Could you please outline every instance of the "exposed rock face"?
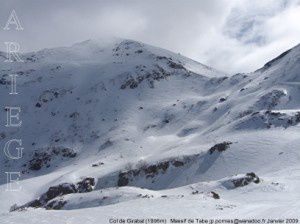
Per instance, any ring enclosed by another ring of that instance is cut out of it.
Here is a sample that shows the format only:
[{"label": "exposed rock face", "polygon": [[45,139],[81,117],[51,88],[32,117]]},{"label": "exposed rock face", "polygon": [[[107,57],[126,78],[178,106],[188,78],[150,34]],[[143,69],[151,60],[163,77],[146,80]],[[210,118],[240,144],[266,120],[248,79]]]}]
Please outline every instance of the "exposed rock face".
[{"label": "exposed rock face", "polygon": [[90,177],[88,177],[86,178],[81,181],[77,183],[77,192],[81,193],[88,192],[92,191],[94,189],[95,183],[95,179]]},{"label": "exposed rock face", "polygon": [[128,77],[125,81],[121,86],[120,88],[122,89],[131,88],[129,89],[134,89],[138,87],[141,82],[146,81],[148,84],[150,88],[154,88],[154,81],[158,81],[164,79],[172,75],[163,68],[157,65],[157,69],[154,70],[150,73],[141,74],[136,77],[132,76],[128,76]]},{"label": "exposed rock face", "polygon": [[226,181],[222,184],[228,189],[234,189],[238,187],[242,187],[248,185],[253,182],[253,183],[257,184],[260,183],[260,179],[255,173],[251,172],[244,175],[245,176],[241,176],[233,177],[233,178]]},{"label": "exposed rock face", "polygon": [[211,191],[212,197],[215,199],[220,199],[220,198],[219,194],[213,191]]},{"label": "exposed rock face", "polygon": [[142,177],[147,179],[149,178],[153,178],[158,175],[166,173],[168,169],[172,168],[170,167],[177,168],[183,166],[191,159],[189,158],[184,158],[180,160],[178,159],[171,159],[167,161],[163,161],[156,164],[146,165],[148,164],[146,164],[139,168],[121,172],[119,174],[118,181],[117,185],[120,187],[122,186],[126,186],[136,177]]},{"label": "exposed rock face", "polygon": [[232,180],[232,184],[233,183],[235,187],[240,187],[245,186],[253,182],[257,184],[260,182],[260,178],[254,173],[252,171],[251,173],[247,173],[245,176],[245,177],[240,178]]},{"label": "exposed rock face", "polygon": [[157,56],[156,59],[158,60],[162,60],[166,61],[170,68],[177,69],[181,69],[186,70],[183,65],[179,62],[174,62],[172,58],[170,57],[161,56]]},{"label": "exposed rock face", "polygon": [[33,153],[32,158],[27,164],[24,164],[24,166],[27,166],[29,170],[37,171],[44,167],[50,167],[51,165],[51,161],[60,156],[60,157],[65,158],[72,158],[76,157],[77,154],[73,149],[65,147],[50,147],[43,151],[37,151],[37,150]]},{"label": "exposed rock face", "polygon": [[250,111],[246,111],[242,114],[239,116],[244,117],[244,121],[237,125],[238,130],[239,129],[245,128],[252,129],[261,128],[268,129],[274,127],[280,127],[289,128],[289,127],[298,125],[300,122],[300,111],[287,113],[284,112],[271,110],[267,110],[265,111],[255,111],[257,112]]},{"label": "exposed rock face", "polygon": [[119,176],[118,185],[119,187],[123,186],[127,186],[129,183],[128,173],[124,172],[122,173],[120,173]]},{"label": "exposed rock face", "polygon": [[77,192],[77,190],[74,184],[64,183],[57,186],[50,187],[47,192],[42,195],[39,200],[42,202],[47,202],[56,197],[68,194],[75,193]]},{"label": "exposed rock face", "polygon": [[267,93],[260,97],[260,99],[255,103],[254,107],[261,110],[264,109],[270,110],[272,109],[279,104],[284,97],[288,95],[287,94],[284,90],[279,89],[275,89]]},{"label": "exposed rock face", "polygon": [[223,97],[219,99],[220,104],[221,103],[227,100],[225,99],[227,98]]},{"label": "exposed rock face", "polygon": [[44,193],[37,199],[36,199],[21,206],[15,206],[11,208],[11,211],[20,210],[26,209],[26,208],[30,207],[37,208],[42,207],[48,209],[60,209],[68,202],[62,200],[61,196],[74,193],[80,193],[89,192],[93,190],[95,185],[95,179],[91,177],[87,177],[82,180],[76,183],[77,184],[69,183],[65,183],[54,186],[52,186]]},{"label": "exposed rock face", "polygon": [[173,166],[178,167],[185,165],[184,164],[184,162],[177,160],[175,161],[173,161],[172,164]]},{"label": "exposed rock face", "polygon": [[62,209],[67,202],[68,201],[58,200],[54,200],[50,202],[44,207],[47,209],[52,209],[57,210]]},{"label": "exposed rock face", "polygon": [[[42,206],[42,204],[40,200],[36,199],[37,200],[34,200],[30,202],[29,203],[24,205],[25,206],[18,207],[21,208],[30,207],[37,208]],[[16,210],[19,208],[17,207],[14,209]]]},{"label": "exposed rock face", "polygon": [[222,152],[228,149],[232,143],[233,142],[228,142],[230,141],[226,142],[225,141],[221,143],[219,143],[215,145],[209,149],[209,153],[212,154],[216,151],[221,152]]}]

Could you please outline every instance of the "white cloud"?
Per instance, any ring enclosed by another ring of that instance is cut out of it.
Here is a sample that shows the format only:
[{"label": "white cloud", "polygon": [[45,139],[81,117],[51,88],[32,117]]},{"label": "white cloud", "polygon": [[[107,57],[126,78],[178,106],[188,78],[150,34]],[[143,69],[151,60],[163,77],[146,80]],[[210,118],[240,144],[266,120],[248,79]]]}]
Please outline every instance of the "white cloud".
[{"label": "white cloud", "polygon": [[288,49],[293,47],[300,43],[300,28],[296,21],[300,21],[300,5],[295,1],[289,4],[289,6],[276,11],[273,15],[265,18],[260,24],[255,27],[255,35],[263,37],[265,43],[261,44],[260,43],[256,44],[255,43],[248,44],[242,44],[239,49],[242,53],[241,58],[237,58],[236,64],[231,68],[233,70],[250,71],[261,66],[267,62]]}]

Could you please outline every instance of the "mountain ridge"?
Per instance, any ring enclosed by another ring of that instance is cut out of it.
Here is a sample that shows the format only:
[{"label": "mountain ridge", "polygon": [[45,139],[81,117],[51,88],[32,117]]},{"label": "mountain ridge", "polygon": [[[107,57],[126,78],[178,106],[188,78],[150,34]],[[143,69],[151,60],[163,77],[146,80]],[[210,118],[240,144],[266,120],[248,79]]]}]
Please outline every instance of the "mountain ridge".
[{"label": "mountain ridge", "polygon": [[[1,63],[0,80],[0,92],[3,105],[17,105],[21,107],[23,124],[19,129],[0,128],[1,146],[11,138],[22,137],[24,153],[20,160],[12,161],[1,155],[1,170],[20,170],[23,189],[16,198],[12,192],[5,192],[5,173],[1,177],[0,195],[4,202],[0,207],[6,219],[14,220],[29,214],[50,218],[52,214],[47,209],[59,210],[68,217],[66,210],[85,211],[86,215],[78,212],[83,217],[89,216],[104,221],[112,210],[119,208],[134,216],[142,212],[139,203],[148,203],[154,214],[160,217],[162,213],[152,210],[160,203],[168,204],[177,215],[178,209],[170,203],[175,199],[183,201],[182,211],[188,212],[191,206],[197,210],[200,204],[204,216],[214,213],[221,217],[235,213],[243,217],[256,211],[258,216],[278,216],[277,210],[297,214],[298,205],[291,211],[285,197],[296,204],[300,196],[296,189],[300,181],[290,181],[288,173],[297,178],[300,156],[297,146],[299,142],[300,104],[299,100],[300,90],[298,86],[300,66],[297,48],[270,63],[268,68],[247,74],[238,74],[230,76],[172,52],[130,40],[121,40],[102,47],[93,41],[85,41],[66,48],[50,49],[25,54],[25,63]],[[20,94],[15,97],[9,96],[10,86],[9,74],[18,73],[17,89]],[[281,202],[281,207],[268,214],[276,200]],[[2,111],[0,121],[5,124],[6,111]],[[249,208],[245,208],[244,199],[251,199]],[[94,211],[104,212],[101,216],[92,215]],[[5,213],[10,210],[23,211],[17,216],[15,212]],[[262,198],[266,199],[267,203],[262,203]],[[171,211],[165,211],[169,216]]]}]

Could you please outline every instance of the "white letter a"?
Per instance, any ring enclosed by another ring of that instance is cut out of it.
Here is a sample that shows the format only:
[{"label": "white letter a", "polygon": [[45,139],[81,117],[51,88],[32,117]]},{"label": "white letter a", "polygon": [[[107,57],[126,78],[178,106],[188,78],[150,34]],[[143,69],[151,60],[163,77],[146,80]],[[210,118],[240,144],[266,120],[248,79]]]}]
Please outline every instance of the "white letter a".
[{"label": "white letter a", "polygon": [[16,30],[23,30],[23,27],[22,27],[15,11],[16,10],[12,10],[12,11],[4,28],[4,30],[10,30],[10,26],[11,24],[16,25]]}]

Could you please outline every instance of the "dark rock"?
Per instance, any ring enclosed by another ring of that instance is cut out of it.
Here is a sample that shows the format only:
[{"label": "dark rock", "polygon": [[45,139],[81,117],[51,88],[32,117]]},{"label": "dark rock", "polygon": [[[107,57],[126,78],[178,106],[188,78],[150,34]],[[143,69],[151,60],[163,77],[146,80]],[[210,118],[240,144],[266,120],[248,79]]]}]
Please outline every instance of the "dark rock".
[{"label": "dark rock", "polygon": [[226,101],[226,98],[223,98],[223,97],[219,99],[219,102],[223,102]]},{"label": "dark rock", "polygon": [[36,199],[37,200],[34,200],[28,203],[27,206],[28,207],[32,207],[37,208],[42,206],[42,204],[40,200]]},{"label": "dark rock", "polygon": [[77,183],[77,191],[80,193],[86,192],[90,192],[94,189],[95,183],[95,179],[91,177],[86,177],[88,178],[85,178],[81,181]]},{"label": "dark rock", "polygon": [[182,166],[185,164],[181,161],[175,160],[177,161],[173,161],[172,164],[172,165],[176,167]]},{"label": "dark rock", "polygon": [[36,171],[41,169],[42,167],[51,165],[50,164],[51,160],[53,160],[55,157],[60,156],[64,158],[73,158],[77,156],[77,154],[73,149],[64,147],[51,147],[53,148],[48,148],[44,151],[37,150],[33,152],[32,158],[28,163],[28,169]]},{"label": "dark rock", "polygon": [[270,128],[281,127],[288,128],[292,126],[298,125],[300,122],[300,112],[296,112],[295,114],[289,114],[281,112],[269,110],[265,110],[267,111],[257,111],[251,114],[251,117],[249,117],[241,122],[237,127],[244,127],[247,125],[248,128]]},{"label": "dark rock", "polygon": [[174,160],[172,159],[168,161],[163,161],[156,164],[152,164],[150,165],[144,164],[138,168],[134,169],[130,169],[130,168],[126,171],[119,173],[118,181],[117,185],[120,186],[127,186],[129,183],[131,181],[136,177],[138,176],[146,178],[154,178],[156,175],[160,174],[164,174],[169,168],[171,164],[175,167],[177,167],[184,166],[185,162],[178,160]]},{"label": "dark rock", "polygon": [[123,186],[127,186],[129,182],[129,179],[126,177],[127,173],[123,173],[125,172],[119,174],[118,186],[120,187]]},{"label": "dark rock", "polygon": [[149,165],[151,166],[146,167],[144,171],[145,171],[146,174],[156,174],[158,170],[158,169],[157,165]]},{"label": "dark rock", "polygon": [[256,107],[259,109],[264,110],[262,109],[270,110],[279,104],[282,97],[286,96],[286,92],[280,89],[273,89],[273,90],[261,96],[255,104],[255,108]]},{"label": "dark rock", "polygon": [[170,61],[168,63],[169,67],[176,69],[185,69],[184,66],[178,63],[177,63]]},{"label": "dark rock", "polygon": [[218,195],[216,192],[211,191],[212,197],[215,199],[220,199],[219,193]]},{"label": "dark rock", "polygon": [[53,148],[53,152],[56,152],[56,154],[60,154],[64,157],[72,158],[76,157],[77,153],[75,152],[74,151],[74,150],[70,148],[67,148],[63,147],[65,148]]},{"label": "dark rock", "polygon": [[68,202],[60,200],[58,200],[60,201],[54,200],[50,202],[44,207],[47,209],[59,210]]},{"label": "dark rock", "polygon": [[34,170],[36,171],[41,169],[43,165],[43,160],[41,159],[34,159],[36,160],[31,160],[29,163],[29,168],[30,170]]},{"label": "dark rock", "polygon": [[157,165],[157,167],[159,170],[163,170],[165,172],[169,167],[169,163],[167,160],[166,162],[162,162]]},{"label": "dark rock", "polygon": [[210,148],[209,151],[210,154],[214,153],[215,151],[222,152],[226,150],[231,146],[229,145],[233,143],[232,142],[228,142],[224,141],[225,142],[219,143]]},{"label": "dark rock", "polygon": [[252,173],[248,173],[243,177],[236,179],[232,180],[232,182],[235,188],[236,187],[242,187],[247,185],[253,182],[257,184],[260,183],[260,179],[255,173],[251,172]]},{"label": "dark rock", "polygon": [[129,88],[134,89],[138,87],[138,85],[144,81],[147,81],[148,85],[149,83],[150,88],[154,88],[154,85],[153,80],[158,81],[162,79],[166,79],[168,77],[172,75],[169,73],[163,68],[158,65],[157,64],[154,70],[147,72],[143,72],[142,74],[135,77],[134,77],[131,75],[128,76],[125,81],[121,86],[120,88],[123,89]]},{"label": "dark rock", "polygon": [[102,162],[98,162],[100,163],[96,163],[92,164],[92,167],[97,167],[100,166],[105,164]]},{"label": "dark rock", "polygon": [[77,192],[77,190],[74,184],[67,183],[63,183],[56,186],[50,187],[47,192],[42,195],[40,199],[42,201],[43,201],[47,202],[56,197],[68,194],[75,193]]},{"label": "dark rock", "polygon": [[[164,60],[162,59],[166,60],[169,60],[167,57],[163,56],[157,56],[156,58],[159,60]],[[170,58],[170,60],[171,60],[171,59]]]},{"label": "dark rock", "polygon": [[[67,203],[66,201],[62,201],[62,197],[61,196],[74,193],[80,193],[89,192],[93,190],[95,185],[95,179],[91,177],[87,177],[82,180],[76,183],[76,185],[72,183],[66,183],[60,184],[56,186],[52,186],[44,193],[39,198],[25,204],[21,206],[14,206],[13,211],[18,210],[22,210],[28,207],[38,208],[43,207],[47,209],[60,209]],[[58,198],[57,201],[53,199]]]},{"label": "dark rock", "polygon": [[129,85],[129,88],[133,89],[137,87],[138,86],[138,82],[132,78],[127,80],[126,81],[124,84],[122,84],[120,88],[122,89],[126,89]]}]

